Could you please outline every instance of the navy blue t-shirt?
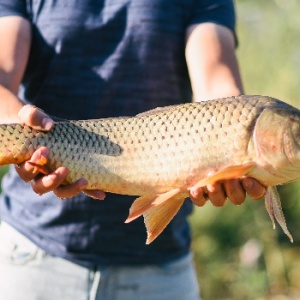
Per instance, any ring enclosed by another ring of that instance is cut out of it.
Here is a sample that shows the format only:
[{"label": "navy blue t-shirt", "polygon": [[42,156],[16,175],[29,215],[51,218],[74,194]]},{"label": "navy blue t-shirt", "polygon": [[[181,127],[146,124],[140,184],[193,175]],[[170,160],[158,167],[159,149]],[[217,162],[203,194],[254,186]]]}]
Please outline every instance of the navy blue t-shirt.
[{"label": "navy blue t-shirt", "polygon": [[[185,41],[185,33],[188,26],[203,22],[212,22],[226,26],[234,31],[235,18],[232,0],[97,0],[38,0],[34,1],[8,0],[0,0],[0,16],[18,15],[29,20],[32,25],[32,45],[28,65],[20,88],[19,97],[41,108],[51,115],[68,119],[82,119],[129,115],[133,115],[155,107],[191,101],[191,90],[184,53]],[[39,197],[32,191],[30,185],[20,180],[13,167],[3,182],[3,194],[1,200],[1,218],[10,224],[46,251],[53,254],[87,266],[98,264],[148,264],[163,263],[179,257],[187,253],[190,247],[190,231],[186,219],[192,209],[191,203],[187,200],[180,211],[161,235],[149,246],[145,246],[146,232],[142,217],[129,224],[123,224],[134,198],[130,197],[108,194],[104,202],[93,200],[82,194],[62,202],[52,192]]]}]

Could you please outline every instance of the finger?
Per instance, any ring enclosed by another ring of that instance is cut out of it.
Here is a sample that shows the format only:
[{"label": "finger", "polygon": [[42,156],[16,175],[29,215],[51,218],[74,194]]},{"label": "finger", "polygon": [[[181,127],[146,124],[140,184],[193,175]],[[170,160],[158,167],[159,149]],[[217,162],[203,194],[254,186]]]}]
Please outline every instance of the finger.
[{"label": "finger", "polygon": [[106,195],[105,194],[103,191],[99,190],[91,190],[85,189],[83,192],[90,197],[95,198],[93,199],[104,200]]},{"label": "finger", "polygon": [[70,198],[84,191],[87,184],[87,181],[84,179],[80,179],[75,182],[71,184],[65,185],[61,185],[59,186],[53,191],[56,196],[62,199]]},{"label": "finger", "polygon": [[208,200],[207,195],[205,196],[203,188],[199,187],[200,188],[191,188],[190,191],[190,198],[195,205],[201,207],[205,205],[205,204]]},{"label": "finger", "polygon": [[249,195],[253,200],[257,200],[261,198],[265,195],[266,191],[266,187],[264,186],[256,180],[252,178],[246,177],[242,179],[242,184],[244,188]]},{"label": "finger", "polygon": [[[40,172],[40,169],[37,167],[42,160],[44,165],[45,163],[45,159],[47,163],[47,158],[49,154],[49,150],[45,147],[41,147],[34,152],[30,160],[26,162],[16,166],[16,170],[20,177],[26,182],[28,182],[35,178]],[[45,166],[41,166],[42,169]]]},{"label": "finger", "polygon": [[31,185],[34,192],[40,195],[42,195],[59,187],[65,180],[69,172],[67,168],[63,167],[60,167],[48,175],[42,176],[42,177],[31,180]]},{"label": "finger", "polygon": [[213,183],[215,184],[210,184],[206,186],[207,190],[208,196],[210,200],[214,206],[220,207],[224,205],[226,201],[226,195],[221,183]]},{"label": "finger", "polygon": [[246,192],[241,183],[240,180],[236,179],[231,179],[233,180],[228,180],[224,182],[224,186],[227,197],[230,199],[233,204],[238,205],[242,204],[245,200],[246,196]]},{"label": "finger", "polygon": [[53,127],[54,123],[52,119],[46,114],[42,111],[36,107],[31,105],[26,105],[22,107],[18,113],[18,115],[20,122],[28,125],[29,126],[39,130],[49,130]]}]

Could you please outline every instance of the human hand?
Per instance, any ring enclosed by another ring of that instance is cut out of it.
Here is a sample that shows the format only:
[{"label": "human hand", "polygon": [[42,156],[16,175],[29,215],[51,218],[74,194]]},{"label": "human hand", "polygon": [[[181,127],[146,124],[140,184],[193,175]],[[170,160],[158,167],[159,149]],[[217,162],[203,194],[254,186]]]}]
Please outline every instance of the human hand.
[{"label": "human hand", "polygon": [[[105,198],[105,192],[98,190],[88,190],[86,187],[88,182],[82,178],[71,184],[63,185],[69,172],[67,168],[62,166],[52,171],[47,171],[47,161],[49,153],[49,149],[45,147],[39,147],[33,154],[30,160],[16,166],[16,170],[20,177],[26,182],[30,182],[33,190],[37,194],[42,195],[48,192],[53,191],[56,196],[62,199],[68,198],[74,196],[79,193],[83,192],[94,198],[102,200]],[[19,111],[18,115],[20,122],[26,124],[31,127],[40,130],[50,130],[54,125],[53,120],[42,111],[31,105],[25,105]],[[41,172],[41,168],[37,167],[42,162],[45,167]]]},{"label": "human hand", "polygon": [[210,184],[205,187],[190,188],[190,197],[194,204],[198,206],[203,206],[209,199],[213,205],[219,207],[224,205],[228,197],[234,205],[238,205],[242,204],[246,198],[246,192],[254,200],[260,199],[266,192],[266,187],[253,178],[247,177],[243,177],[245,178],[227,180],[221,183]]}]

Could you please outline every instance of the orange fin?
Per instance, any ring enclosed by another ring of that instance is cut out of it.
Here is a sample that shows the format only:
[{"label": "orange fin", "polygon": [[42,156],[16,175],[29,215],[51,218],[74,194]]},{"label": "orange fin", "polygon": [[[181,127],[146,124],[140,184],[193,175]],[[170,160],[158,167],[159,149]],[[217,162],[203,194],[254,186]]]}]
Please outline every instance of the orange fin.
[{"label": "orange fin", "polygon": [[129,223],[137,218],[143,214],[147,209],[151,208],[151,205],[154,201],[156,197],[157,196],[141,196],[134,201],[130,208],[128,217],[127,218],[125,222],[125,223]]},{"label": "orange fin", "polygon": [[215,183],[219,181],[224,180],[239,178],[248,174],[256,165],[257,164],[250,162],[252,163],[248,163],[241,165],[235,166],[231,166],[218,171],[210,176],[207,177],[201,180],[192,187],[194,188],[201,187],[205,186],[209,184]]},{"label": "orange fin", "polygon": [[43,174],[48,175],[52,171],[48,165],[47,166],[48,161],[46,157],[42,155],[41,155],[39,160],[38,162],[34,162],[28,161],[28,163],[35,167],[35,170],[33,171],[37,171]]},{"label": "orange fin", "polygon": [[179,210],[185,200],[185,196],[182,194],[176,194],[160,205],[150,208],[144,215],[144,220],[147,230],[147,239],[146,244],[149,244],[158,237],[170,222]]},{"label": "orange fin", "polygon": [[173,108],[177,107],[177,105],[171,105],[163,107],[158,107],[147,111],[145,112],[140,113],[137,115],[135,116],[140,117],[141,117],[153,115],[158,113],[170,111]]},{"label": "orange fin", "polygon": [[142,196],[138,198],[135,200],[130,208],[129,215],[125,222],[126,223],[128,223],[134,220],[145,213],[148,210],[153,207],[160,205],[171,197],[179,193],[180,189],[176,188],[162,194],[154,196]]}]

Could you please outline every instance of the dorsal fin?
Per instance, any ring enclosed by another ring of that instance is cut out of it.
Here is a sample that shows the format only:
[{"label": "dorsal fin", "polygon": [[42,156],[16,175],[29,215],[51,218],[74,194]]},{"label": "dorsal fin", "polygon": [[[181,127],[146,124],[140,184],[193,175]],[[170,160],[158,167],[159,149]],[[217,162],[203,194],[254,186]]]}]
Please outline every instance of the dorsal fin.
[{"label": "dorsal fin", "polygon": [[179,105],[170,105],[168,106],[162,107],[158,107],[154,109],[149,110],[136,115],[136,117],[141,117],[148,116],[163,112],[171,110],[171,109],[176,107],[177,106]]}]

